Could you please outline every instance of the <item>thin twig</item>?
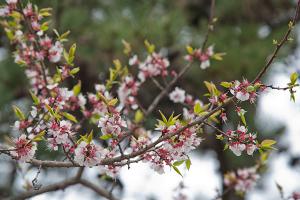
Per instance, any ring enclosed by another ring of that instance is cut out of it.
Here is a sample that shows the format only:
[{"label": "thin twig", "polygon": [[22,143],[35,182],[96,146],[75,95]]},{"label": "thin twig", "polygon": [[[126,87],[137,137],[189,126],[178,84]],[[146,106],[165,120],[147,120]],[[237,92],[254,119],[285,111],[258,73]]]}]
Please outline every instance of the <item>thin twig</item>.
[{"label": "thin twig", "polygon": [[[146,117],[153,112],[153,111],[157,106],[161,100],[168,92],[177,82],[188,70],[192,65],[192,62],[189,62],[178,74],[160,93],[153,101],[151,105],[148,108],[145,114],[145,118]],[[212,26],[214,15],[215,0],[211,0],[210,17],[209,16],[208,29],[205,38],[205,39],[202,45],[202,49],[204,49],[206,45],[208,38],[209,34],[212,30],[211,26]]]},{"label": "thin twig", "polygon": [[81,179],[79,183],[86,187],[91,189],[95,192],[101,196],[102,196],[110,200],[117,200],[116,198],[112,196],[109,192],[99,187],[91,182],[88,181],[84,179]]},{"label": "thin twig", "polygon": [[281,40],[276,46],[275,50],[274,50],[272,55],[271,57],[266,64],[259,73],[256,77],[252,83],[259,81],[266,72],[270,66],[273,62],[282,46],[288,41],[289,36],[295,25],[298,18],[299,11],[300,7],[300,0],[298,0],[297,6],[294,17],[293,18],[291,22],[291,24],[289,24],[287,32],[285,34]]}]

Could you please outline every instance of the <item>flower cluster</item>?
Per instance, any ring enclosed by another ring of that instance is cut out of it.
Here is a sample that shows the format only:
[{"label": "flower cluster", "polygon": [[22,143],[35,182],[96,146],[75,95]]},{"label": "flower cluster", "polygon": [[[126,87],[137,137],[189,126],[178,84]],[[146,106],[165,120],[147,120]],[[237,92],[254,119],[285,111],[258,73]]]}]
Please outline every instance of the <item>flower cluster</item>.
[{"label": "flower cluster", "polygon": [[214,54],[214,46],[210,46],[204,51],[201,49],[192,49],[191,47],[187,47],[189,54],[185,56],[185,59],[190,62],[194,59],[195,59],[201,62],[200,67],[201,69],[205,69],[209,67],[210,65],[210,60],[211,58]]},{"label": "flower cluster", "polygon": [[59,123],[54,120],[48,124],[48,142],[48,143],[51,149],[56,150],[58,150],[58,145],[62,144],[64,148],[68,150],[69,149],[71,148],[72,144],[71,137],[76,133],[72,131],[72,125],[70,121],[64,120],[60,121]]},{"label": "flower cluster", "polygon": [[[36,144],[36,143],[31,141],[25,134],[23,134],[18,138],[14,139],[14,145],[15,145],[11,152],[11,155],[17,159],[21,161],[29,161],[34,157],[36,149],[37,149]],[[33,137],[32,135],[31,137]]]},{"label": "flower cluster", "polygon": [[100,118],[98,125],[101,129],[101,131],[103,135],[111,135],[116,138],[120,138],[124,133],[123,129],[127,127],[127,125],[126,121],[124,121],[120,115],[121,114],[117,112],[112,114],[109,113]]},{"label": "flower cluster", "polygon": [[235,131],[229,130],[226,132],[226,136],[228,141],[229,148],[236,156],[240,156],[245,149],[248,155],[252,155],[255,150],[257,149],[256,140],[256,135],[249,132],[245,126],[238,126],[237,130]]},{"label": "flower cluster", "polygon": [[86,166],[91,167],[96,165],[100,163],[101,159],[105,157],[107,153],[108,153],[106,149],[104,149],[98,145],[94,144],[93,142],[87,143],[86,141],[82,141],[76,148],[75,150],[74,161],[80,165],[81,166]]},{"label": "flower cluster", "polygon": [[185,94],[186,93],[185,90],[182,89],[178,87],[176,87],[175,90],[172,91],[169,95],[170,100],[174,102],[175,103],[184,103],[185,99],[186,99]]},{"label": "flower cluster", "polygon": [[135,96],[136,97],[137,96],[140,84],[138,81],[134,80],[134,78],[130,76],[126,76],[118,89],[118,97],[120,101],[120,106],[125,107],[123,106],[128,106],[134,110],[138,108],[138,107]]},{"label": "flower cluster", "polygon": [[300,192],[293,192],[291,198],[294,200],[300,200]]},{"label": "flower cluster", "polygon": [[249,168],[239,169],[235,172],[229,172],[225,174],[224,179],[224,184],[228,187],[232,187],[238,193],[239,193],[243,194],[251,189],[256,183],[260,176],[257,173],[257,169],[256,167],[253,167]]},{"label": "flower cluster", "polygon": [[231,88],[230,86],[230,91],[237,99],[241,101],[245,101],[250,100],[251,103],[254,103],[256,99],[258,90],[262,90],[265,88],[258,82],[254,84],[251,84],[248,80],[244,79],[241,83],[237,80],[233,82]]},{"label": "flower cluster", "polygon": [[[160,174],[164,173],[164,165],[172,166],[173,161],[179,161],[187,159],[187,154],[192,150],[199,146],[203,138],[198,137],[197,134],[196,128],[188,128],[169,139],[163,142],[161,146],[152,152],[146,153],[143,160],[151,163],[151,168]],[[166,126],[162,124],[158,125],[156,130],[160,131],[162,135],[173,134],[179,130],[183,127],[180,122],[176,122],[172,125]]]},{"label": "flower cluster", "polygon": [[170,65],[169,59],[165,58],[159,54],[154,52],[154,53],[151,54],[147,56],[147,57],[143,62],[139,61],[136,55],[131,58],[129,62],[130,65],[138,65],[139,70],[138,77],[141,82],[146,82],[144,81],[148,78],[159,76],[165,77],[169,74],[168,73],[167,69]]}]

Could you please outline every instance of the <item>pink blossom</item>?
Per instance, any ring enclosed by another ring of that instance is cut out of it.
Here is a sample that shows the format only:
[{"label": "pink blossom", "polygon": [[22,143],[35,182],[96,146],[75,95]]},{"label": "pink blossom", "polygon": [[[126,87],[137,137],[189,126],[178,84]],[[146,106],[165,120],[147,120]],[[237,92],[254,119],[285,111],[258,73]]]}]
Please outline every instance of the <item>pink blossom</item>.
[{"label": "pink blossom", "polygon": [[81,166],[86,166],[91,167],[96,165],[100,163],[101,159],[104,158],[107,153],[107,151],[103,149],[99,146],[93,143],[91,143],[89,144],[84,141],[82,141],[77,147],[75,150],[75,152],[74,161],[80,165]]},{"label": "pink blossom", "polygon": [[237,156],[240,156],[243,150],[244,151],[246,147],[246,146],[245,144],[235,143],[233,143],[229,145],[229,149]]},{"label": "pink blossom", "polygon": [[244,193],[250,190],[255,185],[257,180],[259,179],[259,175],[257,173],[257,169],[256,167],[252,167],[250,168],[238,169],[237,172],[229,172],[225,174],[224,179],[224,184],[229,187],[232,187],[238,192]]},{"label": "pink blossom", "polygon": [[292,196],[293,200],[300,200],[300,192],[293,192]]},{"label": "pink blossom", "polygon": [[3,7],[0,7],[0,16],[3,17],[8,15],[10,11],[9,12],[9,7],[7,6]]},{"label": "pink blossom", "polygon": [[50,62],[56,63],[60,61],[63,51],[63,49],[62,44],[58,41],[57,41],[54,46],[52,46],[49,50],[49,58]]},{"label": "pink blossom", "polygon": [[139,64],[139,61],[137,55],[135,55],[129,59],[129,65],[131,66]]},{"label": "pink blossom", "polygon": [[178,87],[176,87],[175,90],[172,91],[169,95],[170,100],[174,102],[175,103],[184,103],[185,99],[185,91],[182,89]]},{"label": "pink blossom", "polygon": [[7,4],[16,4],[18,1],[19,0],[6,0]]},{"label": "pink blossom", "polygon": [[160,76],[161,76],[165,77],[168,73],[167,69],[169,66],[170,65],[169,60],[156,53],[152,53],[152,54],[148,56],[144,62],[140,62],[139,65],[139,72],[138,77],[142,83],[143,82],[149,77]]},{"label": "pink blossom", "polygon": [[127,126],[126,122],[122,119],[119,113],[115,113],[110,116],[109,114],[108,114],[99,119],[98,127],[101,127],[102,134],[106,135],[107,134],[111,134],[117,137],[121,136],[123,133],[122,128],[126,128]]},{"label": "pink blossom", "polygon": [[14,143],[15,147],[13,148],[16,150],[11,151],[11,155],[15,157],[19,160],[24,162],[27,161],[31,160],[34,157],[36,149],[36,143],[29,140],[25,134],[22,134],[19,138],[15,139],[14,138]]}]

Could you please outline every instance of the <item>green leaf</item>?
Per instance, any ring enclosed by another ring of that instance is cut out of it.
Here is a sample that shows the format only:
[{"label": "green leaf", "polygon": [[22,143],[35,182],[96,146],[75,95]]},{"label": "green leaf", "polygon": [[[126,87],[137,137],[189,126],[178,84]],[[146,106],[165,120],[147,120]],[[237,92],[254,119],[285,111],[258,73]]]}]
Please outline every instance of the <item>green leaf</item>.
[{"label": "green leaf", "polygon": [[70,71],[70,74],[74,75],[78,73],[80,70],[80,68],[78,67],[74,68]]},{"label": "green leaf", "polygon": [[188,54],[192,55],[194,51],[194,50],[191,46],[187,45],[189,46],[186,46],[186,51],[187,49]]},{"label": "green leaf", "polygon": [[186,167],[189,171],[191,164],[191,160],[189,159],[188,158],[185,162]]},{"label": "green leaf", "polygon": [[41,26],[41,30],[43,31],[47,31],[49,28],[49,22],[44,22]]},{"label": "green leaf", "polygon": [[173,164],[173,166],[179,166],[185,162],[186,161],[182,160],[180,161],[175,161]]},{"label": "green leaf", "polygon": [[6,28],[5,27],[5,31],[7,36],[9,40],[13,40],[14,39],[14,35],[12,31],[10,29]]},{"label": "green leaf", "polygon": [[111,106],[115,106],[118,101],[118,99],[116,98],[109,100],[108,105]]},{"label": "green leaf", "polygon": [[149,41],[145,40],[144,43],[149,54],[152,54],[155,50],[155,45],[150,43]]},{"label": "green leaf", "polygon": [[241,115],[240,116],[241,120],[244,125],[246,126],[247,124],[246,125],[246,120],[244,114],[243,114]]},{"label": "green leaf", "polygon": [[55,113],[51,107],[47,104],[45,104],[46,109],[48,110],[51,115],[55,117]]},{"label": "green leaf", "polygon": [[37,142],[43,140],[44,138],[44,136],[46,132],[44,129],[43,131],[36,135],[32,140],[33,141]]},{"label": "green leaf", "polygon": [[219,96],[220,92],[216,87],[214,83],[210,82],[204,81],[204,83],[208,90],[211,96]]},{"label": "green leaf", "polygon": [[100,92],[98,92],[97,95],[97,97],[107,105],[108,103],[108,102],[105,96]]},{"label": "green leaf", "polygon": [[74,122],[77,123],[78,123],[78,122],[75,116],[69,113],[65,112],[63,112],[62,115],[69,120]]},{"label": "green leaf", "polygon": [[212,58],[218,61],[222,61],[223,60],[223,56],[227,55],[225,54],[227,53],[216,53],[212,55]]},{"label": "green leaf", "polygon": [[222,134],[218,134],[220,135],[216,135],[216,139],[221,140],[225,139],[224,138]]},{"label": "green leaf", "polygon": [[87,142],[90,143],[91,143],[91,142],[93,139],[93,130],[91,130],[91,131],[87,138]]},{"label": "green leaf", "polygon": [[75,56],[76,48],[76,44],[75,43],[70,47],[68,57],[68,64],[73,65],[73,63]]},{"label": "green leaf", "polygon": [[75,96],[78,96],[81,91],[81,81],[80,81],[72,88],[74,89],[72,89]]},{"label": "green leaf", "polygon": [[261,143],[261,146],[264,147],[270,148],[272,145],[276,144],[276,141],[275,140],[267,139],[265,141],[264,139]]},{"label": "green leaf", "polygon": [[29,91],[35,105],[39,105],[40,103],[39,99],[38,98],[33,92]]},{"label": "green leaf", "polygon": [[131,51],[132,51],[131,44],[127,42],[127,41],[123,39],[122,42],[122,43],[124,47],[123,52],[125,53],[123,54],[130,55]]},{"label": "green leaf", "polygon": [[228,88],[232,87],[232,83],[230,82],[221,82],[220,85],[226,88]]},{"label": "green leaf", "polygon": [[23,113],[17,106],[13,106],[13,109],[16,116],[21,120],[25,120],[26,119],[24,114]]},{"label": "green leaf", "polygon": [[291,85],[295,85],[296,82],[299,76],[298,73],[295,72],[291,74],[290,77]]},{"label": "green leaf", "polygon": [[197,102],[194,106],[194,113],[196,114],[200,114],[203,110],[202,111],[201,106],[199,102]]},{"label": "green leaf", "polygon": [[251,85],[246,88],[247,92],[254,92],[255,91],[255,87]]},{"label": "green leaf", "polygon": [[162,118],[164,123],[167,124],[168,122],[168,121],[164,114],[159,110],[159,112]]},{"label": "green leaf", "polygon": [[69,30],[67,31],[60,36],[59,35],[59,40],[62,41],[67,41],[66,37],[67,39],[67,37],[71,32]]},{"label": "green leaf", "polygon": [[228,143],[227,145],[226,143],[223,150],[224,150],[224,151],[228,149],[229,147]]},{"label": "green leaf", "polygon": [[182,178],[183,176],[180,171],[176,166],[172,165],[172,167],[176,173],[180,175]]},{"label": "green leaf", "polygon": [[107,140],[112,138],[113,137],[112,134],[106,134],[99,137],[99,138],[103,140]]},{"label": "green leaf", "polygon": [[142,111],[141,110],[137,110],[135,113],[134,122],[138,124],[139,123],[143,120],[144,116]]}]

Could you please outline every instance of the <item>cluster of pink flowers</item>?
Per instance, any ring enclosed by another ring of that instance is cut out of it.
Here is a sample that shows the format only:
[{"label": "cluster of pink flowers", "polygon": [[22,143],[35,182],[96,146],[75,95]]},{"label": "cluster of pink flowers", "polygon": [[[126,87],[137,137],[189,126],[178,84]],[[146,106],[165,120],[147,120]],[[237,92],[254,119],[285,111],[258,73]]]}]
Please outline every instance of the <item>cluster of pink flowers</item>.
[{"label": "cluster of pink flowers", "polygon": [[198,99],[195,100],[193,96],[187,93],[185,90],[178,87],[174,87],[176,88],[171,92],[170,91],[169,98],[170,100],[175,103],[183,103],[190,106],[194,106],[196,102],[197,103],[200,102],[202,104]]},{"label": "cluster of pink flowers", "polygon": [[16,3],[17,5],[18,0],[6,0],[7,5],[4,5],[6,6],[0,8],[0,16],[3,17],[8,16],[16,7]]},{"label": "cluster of pink flowers", "polygon": [[256,140],[256,135],[249,132],[245,126],[238,126],[237,130],[236,131],[228,130],[226,133],[227,140],[229,147],[229,148],[236,156],[240,156],[245,149],[248,155],[252,155],[255,150],[257,149]]},{"label": "cluster of pink flowers", "polygon": [[190,54],[185,56],[185,59],[190,62],[194,59],[195,59],[201,62],[200,67],[201,69],[205,69],[209,67],[210,65],[210,60],[211,58],[214,54],[214,48],[213,46],[209,46],[204,52],[202,49],[196,49]]},{"label": "cluster of pink flowers", "polygon": [[254,103],[257,97],[257,91],[260,90],[264,90],[264,87],[258,82],[254,84],[252,84],[247,80],[245,79],[241,82],[237,81],[239,80],[234,81],[231,88],[230,87],[230,91],[237,99],[241,101],[245,101],[250,100],[251,103]]},{"label": "cluster of pink flowers", "polygon": [[74,135],[75,133],[72,129],[72,125],[70,121],[64,120],[60,121],[59,123],[54,120],[48,124],[48,131],[47,135],[49,136],[48,139],[48,143],[51,149],[56,150],[58,150],[58,146],[59,144],[63,145],[64,148],[68,150],[69,149],[72,147],[72,143],[71,139]]},{"label": "cluster of pink flowers", "polygon": [[165,58],[159,54],[155,52],[150,55],[147,56],[146,60],[142,62],[138,60],[138,58],[136,55],[132,57],[129,61],[129,64],[132,65],[138,65],[139,69],[138,77],[141,82],[145,82],[147,78],[149,78],[159,76],[165,77],[169,74],[168,73],[167,69],[170,65],[169,59]]},{"label": "cluster of pink flowers", "polygon": [[101,129],[102,134],[105,135],[111,135],[116,138],[121,138],[122,135],[123,137],[124,132],[124,128],[128,127],[127,126],[127,124],[125,120],[123,120],[120,114],[121,113],[116,112],[114,113],[108,113],[100,118],[98,125]]},{"label": "cluster of pink flowers", "polygon": [[185,90],[182,89],[178,87],[176,87],[175,90],[172,91],[169,95],[170,100],[174,102],[175,103],[184,103],[186,98],[186,94]]},{"label": "cluster of pink flowers", "polygon": [[17,159],[21,161],[29,161],[34,157],[36,149],[37,149],[36,144],[36,143],[31,141],[31,140],[33,137],[33,135],[29,136],[32,138],[30,139],[24,134],[23,134],[18,138],[14,139],[14,145],[15,145],[11,152],[11,155]]},{"label": "cluster of pink flowers", "polygon": [[291,198],[294,200],[300,200],[300,192],[293,192]]},{"label": "cluster of pink flowers", "polygon": [[[164,173],[164,166],[171,166],[173,161],[178,161],[187,159],[187,154],[194,149],[200,145],[202,138],[198,137],[195,128],[187,128],[179,134],[163,142],[161,146],[152,152],[145,153],[143,156],[145,161],[151,163],[151,168],[160,174]],[[156,130],[160,131],[162,135],[173,133],[177,131],[183,127],[178,121],[177,123],[168,127],[166,126],[159,126]]]},{"label": "cluster of pink flowers", "polygon": [[120,101],[120,106],[124,107],[125,105],[126,107],[128,106],[132,109],[134,110],[138,108],[138,106],[136,100],[136,96],[137,96],[140,84],[138,81],[134,80],[135,79],[131,76],[126,76],[118,89],[118,98]]},{"label": "cluster of pink flowers", "polygon": [[235,172],[229,172],[225,174],[224,179],[224,184],[228,187],[233,187],[236,192],[240,193],[244,193],[248,191],[252,188],[253,188],[260,176],[257,173],[257,169],[256,167],[252,167],[250,168],[239,169]]},{"label": "cluster of pink flowers", "polygon": [[88,143],[84,141],[81,141],[79,145],[77,146],[75,150],[74,161],[80,165],[81,166],[86,166],[91,167],[96,165],[100,163],[101,159],[103,159],[106,155],[109,152],[105,149],[104,149],[98,145],[93,143],[93,142]]}]

